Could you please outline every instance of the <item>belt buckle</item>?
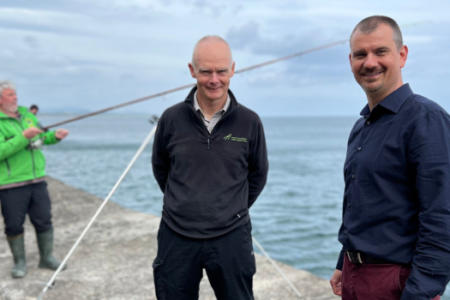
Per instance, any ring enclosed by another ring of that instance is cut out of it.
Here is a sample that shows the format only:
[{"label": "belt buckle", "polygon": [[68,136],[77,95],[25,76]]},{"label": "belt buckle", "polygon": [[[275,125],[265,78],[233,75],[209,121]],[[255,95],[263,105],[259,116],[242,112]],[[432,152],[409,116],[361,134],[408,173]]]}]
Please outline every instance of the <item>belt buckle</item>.
[{"label": "belt buckle", "polygon": [[363,259],[362,261],[361,253],[357,251],[355,252],[353,252],[347,251],[347,256],[348,258],[351,263],[360,265],[363,264]]}]

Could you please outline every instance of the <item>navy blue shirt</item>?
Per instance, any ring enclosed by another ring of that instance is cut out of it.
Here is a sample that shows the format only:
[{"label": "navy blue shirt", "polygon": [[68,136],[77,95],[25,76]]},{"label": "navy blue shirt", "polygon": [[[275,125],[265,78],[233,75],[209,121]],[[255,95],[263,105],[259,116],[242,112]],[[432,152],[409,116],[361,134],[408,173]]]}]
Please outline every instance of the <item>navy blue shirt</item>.
[{"label": "navy blue shirt", "polygon": [[342,223],[339,233],[339,240],[343,246],[336,269],[342,269],[344,250],[360,251],[368,255],[389,261],[393,263],[411,265],[412,270],[401,299],[429,299],[438,294],[442,294],[449,279],[450,271],[450,119],[445,110],[431,100],[413,93],[407,83],[387,97],[370,111],[367,104],[361,112],[362,117],[356,123],[350,133],[344,170],[345,185]]}]

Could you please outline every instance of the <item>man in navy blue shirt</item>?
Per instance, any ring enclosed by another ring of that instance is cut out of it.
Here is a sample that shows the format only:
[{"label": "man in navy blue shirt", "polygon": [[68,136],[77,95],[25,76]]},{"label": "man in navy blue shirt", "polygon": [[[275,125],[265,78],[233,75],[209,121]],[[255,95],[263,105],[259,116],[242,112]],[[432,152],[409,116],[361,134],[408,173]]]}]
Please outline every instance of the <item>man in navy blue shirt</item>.
[{"label": "man in navy blue shirt", "polygon": [[383,16],[372,16],[361,21],[352,32],[350,39],[351,52],[349,56],[352,71],[356,80],[366,93],[368,103],[361,112],[361,117],[354,126],[350,134],[344,170],[345,186],[342,223],[339,233],[339,240],[343,245],[336,269],[330,281],[334,293],[345,299],[425,299],[440,299],[450,278],[450,119],[445,110],[431,100],[413,93],[408,84],[403,84],[401,71],[407,60],[408,48],[403,44],[400,29],[393,19]]}]

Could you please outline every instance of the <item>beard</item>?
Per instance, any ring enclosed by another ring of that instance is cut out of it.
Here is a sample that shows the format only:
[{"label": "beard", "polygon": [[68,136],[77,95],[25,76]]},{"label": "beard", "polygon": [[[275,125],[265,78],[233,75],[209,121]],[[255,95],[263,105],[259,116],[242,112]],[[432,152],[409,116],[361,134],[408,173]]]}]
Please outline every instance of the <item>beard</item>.
[{"label": "beard", "polygon": [[17,104],[6,104],[8,105],[3,105],[2,109],[4,113],[8,115],[12,115],[16,114],[18,106]]}]

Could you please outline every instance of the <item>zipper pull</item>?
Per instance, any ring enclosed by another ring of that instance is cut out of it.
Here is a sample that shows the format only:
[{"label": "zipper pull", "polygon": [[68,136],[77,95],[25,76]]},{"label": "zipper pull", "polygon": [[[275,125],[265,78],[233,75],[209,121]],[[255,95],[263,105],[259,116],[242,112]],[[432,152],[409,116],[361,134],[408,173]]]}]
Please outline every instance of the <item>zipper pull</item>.
[{"label": "zipper pull", "polygon": [[208,151],[210,148],[210,140],[209,136],[207,140],[208,146]]}]

